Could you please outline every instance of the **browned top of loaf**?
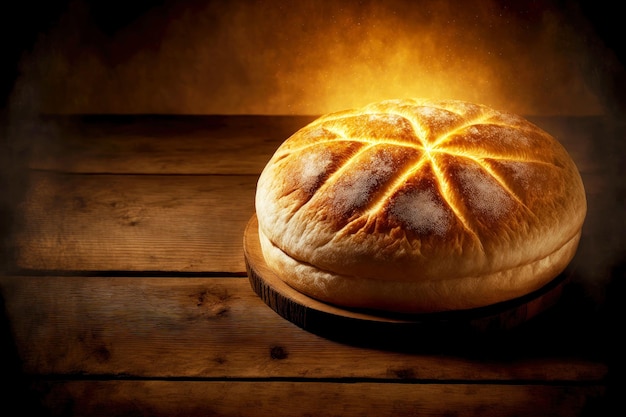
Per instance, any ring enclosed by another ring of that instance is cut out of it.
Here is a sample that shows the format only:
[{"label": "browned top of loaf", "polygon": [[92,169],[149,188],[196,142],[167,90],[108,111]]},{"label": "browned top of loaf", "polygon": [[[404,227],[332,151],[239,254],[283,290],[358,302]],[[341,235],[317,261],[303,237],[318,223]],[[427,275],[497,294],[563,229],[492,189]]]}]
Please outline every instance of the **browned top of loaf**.
[{"label": "browned top of loaf", "polygon": [[[260,227],[274,245],[296,259],[336,273],[377,277],[382,273],[402,273],[411,267],[421,279],[473,275],[523,264],[539,259],[556,250],[580,231],[586,210],[584,189],[576,167],[565,149],[547,133],[519,116],[496,111],[485,106],[458,101],[433,101],[415,99],[387,101],[324,116],[298,131],[279,148],[261,175],[256,200]],[[415,279],[411,272],[406,279]]]}]

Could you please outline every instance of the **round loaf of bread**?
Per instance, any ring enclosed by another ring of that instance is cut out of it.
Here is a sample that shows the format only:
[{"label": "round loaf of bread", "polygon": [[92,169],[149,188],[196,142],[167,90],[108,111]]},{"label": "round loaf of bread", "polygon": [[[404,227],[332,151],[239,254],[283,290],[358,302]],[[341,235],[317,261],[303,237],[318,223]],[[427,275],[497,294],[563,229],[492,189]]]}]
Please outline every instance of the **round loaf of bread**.
[{"label": "round loaf of bread", "polygon": [[261,247],[266,264],[285,282],[303,294],[339,306],[409,313],[426,313],[477,308],[523,296],[546,285],[566,268],[576,252],[586,211],[586,197],[581,177],[569,154],[557,140],[524,118],[468,102],[411,99],[382,101],[362,108],[324,115],[295,133],[279,147],[259,177],[255,201]]}]

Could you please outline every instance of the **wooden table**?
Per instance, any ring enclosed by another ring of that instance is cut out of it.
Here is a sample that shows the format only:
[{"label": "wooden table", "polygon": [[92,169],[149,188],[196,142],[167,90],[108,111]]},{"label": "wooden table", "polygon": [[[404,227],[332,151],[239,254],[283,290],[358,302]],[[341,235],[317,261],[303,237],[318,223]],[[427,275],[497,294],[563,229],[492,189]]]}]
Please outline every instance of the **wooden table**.
[{"label": "wooden table", "polygon": [[589,211],[579,252],[571,267],[572,279],[557,306],[513,331],[457,338],[453,335],[412,334],[410,348],[391,348],[327,339],[306,331],[279,316],[253,292],[246,275],[242,246],[244,227],[254,213],[255,186],[260,171],[281,142],[314,117],[302,116],[47,116],[12,133],[19,158],[12,168],[9,194],[16,197],[9,209],[11,232],[4,240],[8,263],[0,279],[5,314],[3,336],[6,394],[24,410],[55,415],[105,416],[130,415],[179,416],[398,416],[405,415],[540,416],[605,415],[621,385],[621,324],[625,246],[623,165],[625,125],[602,117],[556,117],[530,118],[564,143],[579,166],[588,192]]}]

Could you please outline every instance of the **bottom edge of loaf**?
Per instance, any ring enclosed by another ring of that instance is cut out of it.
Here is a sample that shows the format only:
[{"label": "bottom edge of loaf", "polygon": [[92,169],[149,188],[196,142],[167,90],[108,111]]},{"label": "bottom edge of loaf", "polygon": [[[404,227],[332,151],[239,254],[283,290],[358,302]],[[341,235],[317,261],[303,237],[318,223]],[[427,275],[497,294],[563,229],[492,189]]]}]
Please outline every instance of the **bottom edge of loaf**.
[{"label": "bottom edge of loaf", "polygon": [[270,242],[260,229],[259,236],[263,255],[267,264],[281,280],[299,292],[323,302],[349,308],[360,308],[399,313],[430,313],[463,310],[483,307],[521,297],[541,288],[561,273],[567,266],[575,255],[580,238],[580,232],[551,254],[531,263],[481,276],[419,282],[367,279],[336,274],[319,269],[314,266],[294,259]]}]

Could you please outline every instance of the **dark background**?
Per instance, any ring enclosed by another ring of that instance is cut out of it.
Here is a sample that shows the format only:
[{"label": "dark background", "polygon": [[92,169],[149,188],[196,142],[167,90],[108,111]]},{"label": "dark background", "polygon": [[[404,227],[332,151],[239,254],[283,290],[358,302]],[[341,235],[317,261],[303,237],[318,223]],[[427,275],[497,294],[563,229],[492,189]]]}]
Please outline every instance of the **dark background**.
[{"label": "dark background", "polygon": [[[522,1],[489,0],[449,1],[306,0],[295,5],[277,0],[255,1],[196,0],[184,2],[139,0],[131,2],[92,0],[37,2],[27,1],[0,6],[4,64],[1,69],[0,106],[6,110],[16,80],[21,79],[30,92],[13,95],[12,112],[27,112],[41,105],[45,111],[111,113],[244,113],[317,114],[389,96],[424,94],[466,99],[524,115],[555,113],[589,109],[596,98],[603,112],[615,114],[624,110],[624,52],[621,44],[621,12],[614,1],[546,0]],[[353,89],[360,99],[344,97]]]},{"label": "dark background", "polygon": [[[32,51],[39,37],[57,24],[60,17],[71,2],[63,1],[38,2],[30,0],[24,0],[17,2],[3,2],[0,6],[0,41],[3,61],[0,70],[0,162],[2,166],[0,173],[0,233],[7,248],[6,239],[12,224],[11,210],[14,199],[19,194],[21,179],[16,173],[20,171],[20,153],[24,150],[9,141],[11,127],[7,120],[13,119],[11,97],[13,88],[21,72],[20,65],[23,54]],[[580,11],[601,43],[614,53],[619,65],[600,63],[590,70],[593,76],[603,79],[603,83],[598,92],[605,100],[612,115],[619,118],[626,112],[626,57],[623,40],[625,25],[619,2],[598,0],[592,1],[507,1],[501,0],[499,4],[531,22],[536,21],[546,9],[559,10],[566,15],[574,10]],[[10,326],[4,313],[4,300],[0,299],[0,341],[3,348],[0,363],[3,387],[1,403],[4,411],[19,406],[19,415],[39,414],[42,410],[37,409],[34,401],[25,394],[26,379],[20,372],[20,362],[10,338]],[[101,32],[110,36],[130,26],[153,7],[163,5],[165,1],[115,1],[94,0],[86,2]],[[625,265],[619,264],[614,266],[612,288],[607,294],[614,297],[607,300],[607,313],[618,317],[623,316],[622,300],[616,298],[624,293]],[[7,254],[4,250],[1,264],[4,274],[9,268]],[[616,357],[619,357],[617,335],[614,340]],[[576,13],[571,19],[580,19],[580,14]],[[623,369],[621,364],[613,363],[617,367]]]}]

